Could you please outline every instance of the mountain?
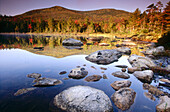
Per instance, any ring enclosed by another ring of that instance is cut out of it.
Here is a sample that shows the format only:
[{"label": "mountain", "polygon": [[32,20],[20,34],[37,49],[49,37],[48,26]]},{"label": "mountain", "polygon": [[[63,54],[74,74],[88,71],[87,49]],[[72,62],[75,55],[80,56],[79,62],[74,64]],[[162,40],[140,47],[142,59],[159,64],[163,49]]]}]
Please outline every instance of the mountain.
[{"label": "mountain", "polygon": [[13,17],[18,18],[31,19],[29,18],[36,19],[41,19],[39,18],[46,20],[49,18],[54,18],[56,20],[62,20],[62,19],[66,20],[71,17],[73,20],[84,19],[87,17],[91,20],[95,21],[104,20],[109,20],[111,17],[116,19],[123,18],[127,18],[129,17],[131,13],[130,12],[122,11],[124,10],[108,9],[104,9],[89,11],[79,11],[67,9],[63,7],[58,6],[54,6],[54,7],[42,9],[38,9],[30,11],[27,12],[20,15],[19,15]]}]

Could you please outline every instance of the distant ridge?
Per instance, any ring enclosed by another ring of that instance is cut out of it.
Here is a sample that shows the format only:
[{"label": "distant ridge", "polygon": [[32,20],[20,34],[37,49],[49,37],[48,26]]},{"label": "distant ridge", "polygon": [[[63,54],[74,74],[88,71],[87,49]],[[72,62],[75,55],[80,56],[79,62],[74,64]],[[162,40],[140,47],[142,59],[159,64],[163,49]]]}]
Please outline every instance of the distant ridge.
[{"label": "distant ridge", "polygon": [[32,10],[27,12],[20,15],[14,16],[16,18],[24,18],[31,19],[29,18],[36,19],[41,19],[39,18],[46,20],[50,18],[54,18],[56,20],[66,20],[71,17],[73,20],[84,19],[87,17],[91,20],[95,21],[99,21],[104,20],[104,21],[108,20],[112,17],[114,19],[124,18],[128,18],[129,17],[131,13],[126,11],[113,9],[103,9],[88,11],[78,11],[69,9],[59,6],[53,6],[55,7],[40,9]]}]

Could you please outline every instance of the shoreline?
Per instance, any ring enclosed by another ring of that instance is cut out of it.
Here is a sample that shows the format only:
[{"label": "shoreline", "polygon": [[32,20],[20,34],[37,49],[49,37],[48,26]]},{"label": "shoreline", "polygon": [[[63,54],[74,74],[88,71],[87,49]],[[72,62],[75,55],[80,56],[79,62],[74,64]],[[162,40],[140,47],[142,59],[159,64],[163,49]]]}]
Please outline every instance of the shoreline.
[{"label": "shoreline", "polygon": [[93,33],[89,34],[85,33],[21,33],[11,32],[9,33],[0,33],[0,35],[36,35],[51,36],[76,36],[91,37],[108,37],[112,38],[116,36],[127,37],[130,35],[113,34],[107,33],[109,34],[105,33]]}]

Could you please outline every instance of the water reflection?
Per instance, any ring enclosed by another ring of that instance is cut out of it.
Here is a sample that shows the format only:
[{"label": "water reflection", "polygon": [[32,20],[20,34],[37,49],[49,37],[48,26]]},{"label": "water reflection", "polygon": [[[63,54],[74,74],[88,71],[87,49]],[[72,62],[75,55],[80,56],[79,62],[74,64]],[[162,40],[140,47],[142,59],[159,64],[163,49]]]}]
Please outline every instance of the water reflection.
[{"label": "water reflection", "polygon": [[[38,54],[53,56],[59,58],[60,58],[71,55],[80,54],[89,54],[98,50],[111,49],[115,49],[117,44],[121,45],[120,44],[122,43],[123,39],[109,38],[100,37],[99,39],[94,38],[78,37],[60,36],[51,36],[33,35],[0,35],[0,49],[4,49],[8,48],[9,49],[14,48],[18,48],[22,49]],[[68,38],[73,38],[79,40],[80,40],[83,42],[83,46],[79,47],[80,46],[62,46],[62,41]],[[140,52],[146,48],[146,44],[141,43],[143,44],[139,44],[136,46],[131,46],[132,53],[134,54],[141,55],[143,56],[144,55]],[[110,46],[99,46],[99,43],[106,43]],[[144,48],[144,49],[140,49],[141,47]]]}]

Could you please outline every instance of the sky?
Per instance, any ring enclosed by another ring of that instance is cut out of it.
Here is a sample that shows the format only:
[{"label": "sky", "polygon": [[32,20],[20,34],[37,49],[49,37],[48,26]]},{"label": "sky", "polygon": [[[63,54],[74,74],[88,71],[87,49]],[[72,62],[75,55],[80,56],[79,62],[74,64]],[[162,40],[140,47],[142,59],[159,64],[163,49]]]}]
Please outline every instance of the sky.
[{"label": "sky", "polygon": [[0,0],[0,14],[3,15],[12,16],[24,13],[28,11],[36,9],[47,8],[55,6],[61,6],[70,9],[82,11],[94,10],[106,8],[112,8],[120,10],[124,10],[130,12],[134,12],[138,7],[142,12],[147,9],[145,8],[154,2],[155,4],[159,1],[161,1],[163,4],[165,6],[169,0]]}]

